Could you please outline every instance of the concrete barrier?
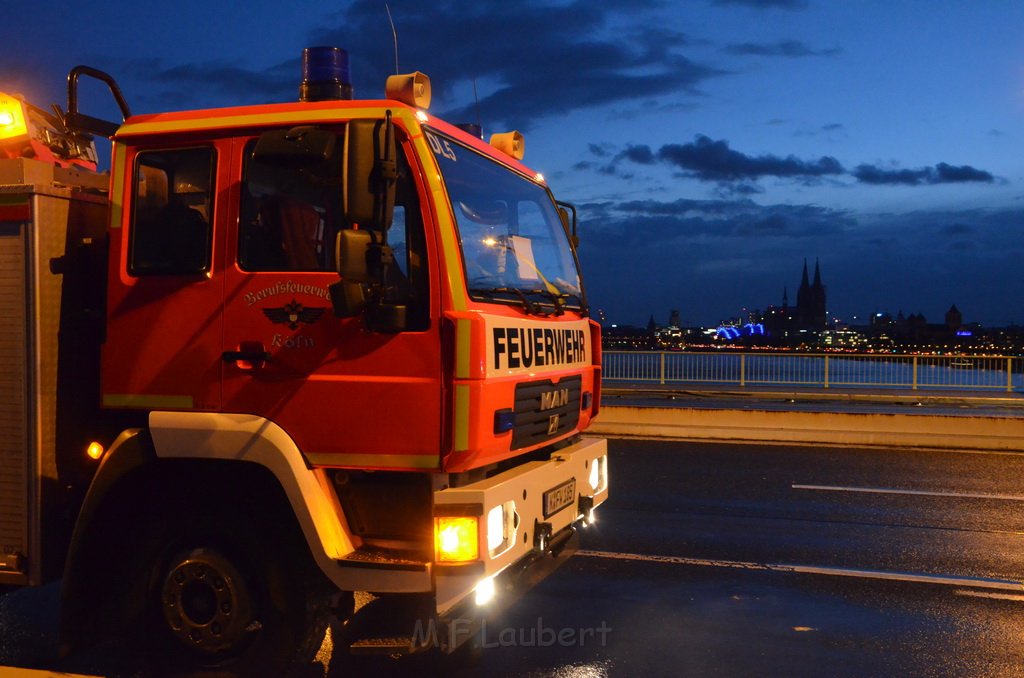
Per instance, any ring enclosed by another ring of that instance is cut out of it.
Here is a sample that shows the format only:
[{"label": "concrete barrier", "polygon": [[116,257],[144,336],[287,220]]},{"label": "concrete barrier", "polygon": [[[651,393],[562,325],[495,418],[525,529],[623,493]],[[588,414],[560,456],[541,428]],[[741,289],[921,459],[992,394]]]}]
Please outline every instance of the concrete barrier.
[{"label": "concrete barrier", "polygon": [[613,406],[604,406],[588,432],[614,437],[632,437],[724,441],[757,441],[764,442],[924,448],[1024,452],[1024,418],[858,413],[795,412],[777,411]]}]

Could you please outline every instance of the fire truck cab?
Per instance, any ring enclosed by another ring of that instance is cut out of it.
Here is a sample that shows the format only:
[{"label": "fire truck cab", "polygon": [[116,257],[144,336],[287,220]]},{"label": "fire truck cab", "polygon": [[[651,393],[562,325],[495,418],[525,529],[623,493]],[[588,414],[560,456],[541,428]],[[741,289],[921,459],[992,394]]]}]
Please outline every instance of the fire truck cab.
[{"label": "fire truck cab", "polygon": [[[131,116],[110,128],[79,115],[69,94],[69,120],[113,139],[109,186],[86,182],[65,195],[88,226],[43,223],[45,188],[25,180],[0,187],[0,243],[19,257],[11,269],[28,273],[18,293],[30,299],[25,322],[47,317],[47,328],[22,332],[32,343],[14,357],[29,383],[16,425],[27,431],[22,452],[36,518],[52,510],[65,515],[67,543],[49,549],[55,557],[67,554],[62,593],[61,646],[65,652],[123,633],[150,653],[194,667],[230,666],[240,671],[309,659],[333,614],[336,642],[357,651],[413,652],[434,646],[448,652],[469,638],[482,615],[507,604],[571,555],[579,529],[609,495],[606,441],[580,435],[599,410],[601,334],[589,316],[575,250],[575,210],[555,202],[542,177],[521,164],[522,138],[516,134],[484,140],[429,114],[429,83],[422,74],[391,77],[383,100],[351,100],[342,51],[307,49],[301,102]],[[39,583],[47,577],[30,545],[45,542],[38,524],[23,532],[25,544],[3,534],[0,582]],[[3,216],[4,197],[16,196],[27,209]],[[64,252],[38,246],[44,236],[56,239]],[[19,168],[47,163],[21,154]]]}]

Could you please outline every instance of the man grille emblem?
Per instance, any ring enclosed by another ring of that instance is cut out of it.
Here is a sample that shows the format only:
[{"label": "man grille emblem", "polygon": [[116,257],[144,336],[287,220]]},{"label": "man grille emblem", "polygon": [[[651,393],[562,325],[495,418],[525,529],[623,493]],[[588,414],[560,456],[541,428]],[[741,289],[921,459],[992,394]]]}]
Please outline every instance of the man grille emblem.
[{"label": "man grille emblem", "polygon": [[544,411],[560,407],[563,407],[569,403],[569,388],[562,388],[556,390],[543,392],[540,397],[540,411]]},{"label": "man grille emblem", "polygon": [[294,299],[283,307],[269,308],[263,308],[262,310],[266,317],[274,324],[283,324],[292,330],[296,330],[300,323],[313,324],[325,313],[327,307],[305,307]]},{"label": "man grille emblem", "polygon": [[560,415],[555,414],[550,416],[549,415],[548,426],[548,435],[554,435],[558,431]]}]

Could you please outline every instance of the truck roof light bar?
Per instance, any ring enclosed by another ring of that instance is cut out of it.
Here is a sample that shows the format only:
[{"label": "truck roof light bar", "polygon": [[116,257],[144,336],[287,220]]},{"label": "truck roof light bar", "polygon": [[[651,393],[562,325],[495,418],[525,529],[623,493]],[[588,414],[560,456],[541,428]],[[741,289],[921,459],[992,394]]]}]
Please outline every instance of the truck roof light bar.
[{"label": "truck roof light bar", "polygon": [[23,100],[20,96],[0,92],[0,158],[33,158],[64,167],[75,165],[91,170],[96,170],[96,155],[91,136],[81,134],[68,128],[63,112],[55,105],[52,113],[43,110]]},{"label": "truck roof light bar", "polygon": [[23,104],[21,100],[13,96],[0,92],[0,143],[5,145],[28,139],[28,128]]},{"label": "truck roof light bar", "polygon": [[299,91],[299,97],[301,102],[312,102],[334,100],[352,100],[353,93],[347,52],[341,48],[320,46],[304,48],[302,58],[302,80]]}]

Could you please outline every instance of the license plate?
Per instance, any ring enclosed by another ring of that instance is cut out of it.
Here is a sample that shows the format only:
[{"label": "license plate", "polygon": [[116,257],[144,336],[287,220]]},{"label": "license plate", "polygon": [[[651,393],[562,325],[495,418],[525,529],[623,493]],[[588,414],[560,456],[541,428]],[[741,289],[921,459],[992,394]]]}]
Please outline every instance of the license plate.
[{"label": "license plate", "polygon": [[555,514],[574,503],[576,498],[575,485],[575,477],[543,493],[543,507],[545,519]]}]

